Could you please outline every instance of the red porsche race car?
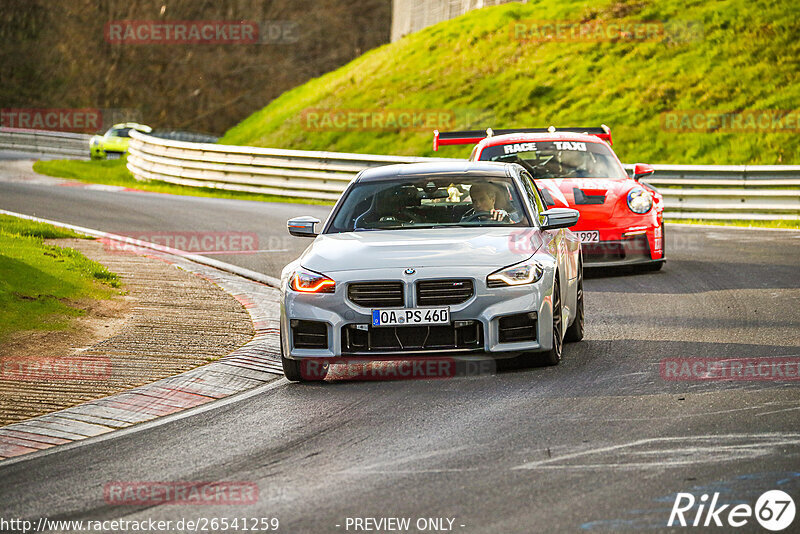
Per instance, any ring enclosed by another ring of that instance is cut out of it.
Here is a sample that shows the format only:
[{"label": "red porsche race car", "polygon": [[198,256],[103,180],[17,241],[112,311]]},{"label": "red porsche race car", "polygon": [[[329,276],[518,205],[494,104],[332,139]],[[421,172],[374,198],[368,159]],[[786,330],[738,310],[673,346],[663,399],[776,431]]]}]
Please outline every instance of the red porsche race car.
[{"label": "red porsche race car", "polygon": [[585,267],[609,267],[636,265],[645,270],[659,270],[664,263],[663,197],[656,189],[640,179],[655,172],[653,168],[645,164],[636,164],[631,178],[611,148],[612,141],[610,129],[603,124],[600,128],[539,128],[449,132],[434,131],[434,151],[440,146],[477,143],[470,157],[470,161],[494,161],[518,163],[528,170],[549,206],[574,208],[580,212],[580,220],[572,229],[581,238]]}]

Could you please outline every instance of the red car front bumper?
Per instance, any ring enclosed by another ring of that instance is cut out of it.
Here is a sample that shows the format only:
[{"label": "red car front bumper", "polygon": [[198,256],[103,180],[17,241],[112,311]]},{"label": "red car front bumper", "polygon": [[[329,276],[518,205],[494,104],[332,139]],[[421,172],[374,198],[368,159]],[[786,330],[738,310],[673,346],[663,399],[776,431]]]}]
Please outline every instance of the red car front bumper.
[{"label": "red car front bumper", "polygon": [[647,263],[664,260],[663,224],[653,224],[646,227],[639,225],[631,227],[613,228],[572,228],[576,231],[582,231],[597,230],[599,234],[599,242],[584,242],[582,246],[584,263],[585,267],[608,267]]}]

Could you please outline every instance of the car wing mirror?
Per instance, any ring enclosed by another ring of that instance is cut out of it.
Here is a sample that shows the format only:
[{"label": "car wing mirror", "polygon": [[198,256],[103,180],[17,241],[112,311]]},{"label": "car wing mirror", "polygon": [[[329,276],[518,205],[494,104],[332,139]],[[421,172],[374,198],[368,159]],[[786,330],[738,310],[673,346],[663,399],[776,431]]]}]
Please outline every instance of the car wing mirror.
[{"label": "car wing mirror", "polygon": [[562,228],[568,228],[574,226],[579,221],[579,211],[568,208],[552,208],[541,213],[542,229],[547,230]]},{"label": "car wing mirror", "polygon": [[297,237],[316,237],[317,233],[315,229],[316,224],[320,223],[320,220],[311,216],[302,216],[288,220],[287,227],[290,234]]},{"label": "car wing mirror", "polygon": [[655,170],[652,166],[645,164],[641,163],[637,163],[634,167],[633,174],[633,179],[637,181],[646,176],[653,174]]}]

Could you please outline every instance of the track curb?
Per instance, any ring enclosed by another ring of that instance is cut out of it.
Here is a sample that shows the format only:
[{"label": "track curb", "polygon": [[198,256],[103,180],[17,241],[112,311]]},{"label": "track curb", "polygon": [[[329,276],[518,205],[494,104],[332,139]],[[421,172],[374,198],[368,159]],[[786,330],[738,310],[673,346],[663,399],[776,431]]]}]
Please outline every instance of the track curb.
[{"label": "track curb", "polygon": [[136,252],[174,265],[215,284],[238,300],[248,311],[256,333],[252,340],[219,360],[177,375],[106,397],[9,425],[0,428],[0,466],[24,460],[31,453],[109,433],[180,412],[251,390],[282,377],[279,354],[278,280],[263,274],[179,250],[110,233],[8,211],[0,209],[0,213],[53,225],[103,240],[110,240],[146,250]]}]

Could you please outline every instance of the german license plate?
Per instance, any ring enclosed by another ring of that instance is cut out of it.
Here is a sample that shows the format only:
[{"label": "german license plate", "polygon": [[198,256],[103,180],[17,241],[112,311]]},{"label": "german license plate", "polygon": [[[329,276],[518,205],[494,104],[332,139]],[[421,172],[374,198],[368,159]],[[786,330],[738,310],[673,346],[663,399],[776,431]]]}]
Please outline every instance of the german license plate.
[{"label": "german license plate", "polygon": [[579,231],[575,233],[577,233],[581,242],[584,243],[595,243],[599,242],[599,231]]},{"label": "german license plate", "polygon": [[449,307],[439,307],[437,308],[418,308],[382,310],[376,309],[372,310],[372,327],[378,327],[430,325],[450,324]]}]

